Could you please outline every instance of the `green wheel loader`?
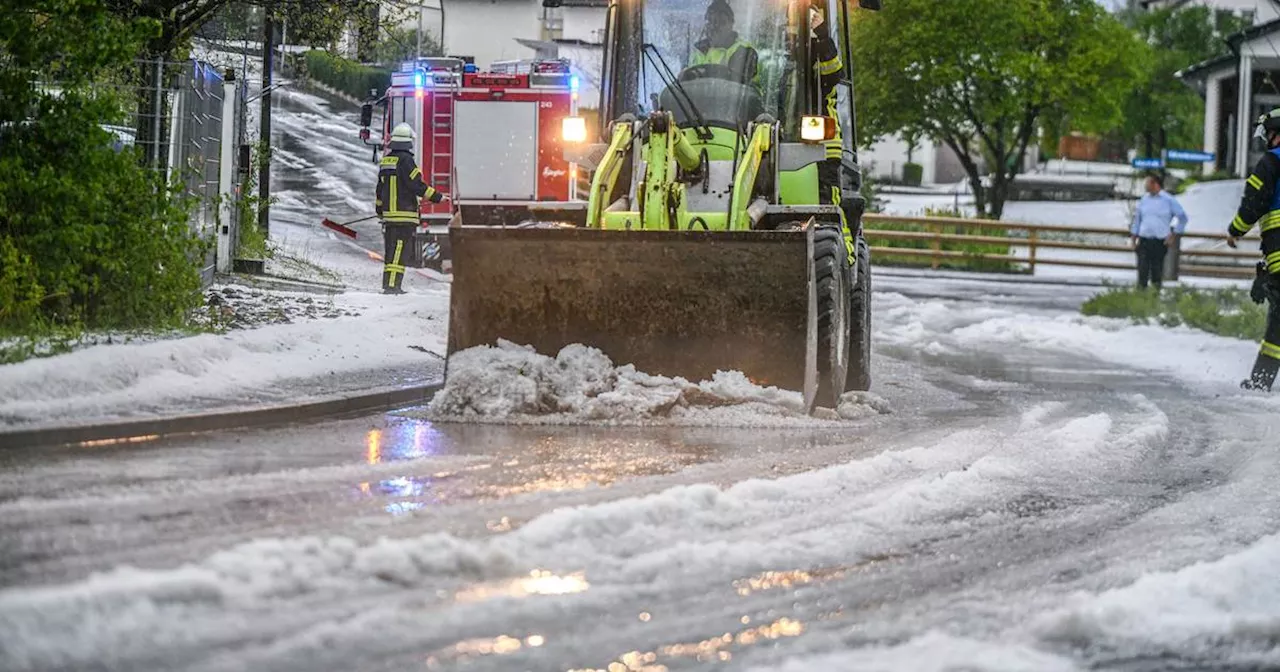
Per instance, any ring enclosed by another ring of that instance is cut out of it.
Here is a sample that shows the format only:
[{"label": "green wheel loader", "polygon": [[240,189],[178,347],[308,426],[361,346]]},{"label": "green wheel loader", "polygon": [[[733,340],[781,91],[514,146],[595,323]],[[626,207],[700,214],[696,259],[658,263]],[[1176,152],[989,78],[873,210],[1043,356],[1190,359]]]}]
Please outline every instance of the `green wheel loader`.
[{"label": "green wheel loader", "polygon": [[[854,99],[845,27],[855,11],[879,8],[873,0],[611,0],[608,8],[601,85],[599,142],[589,142],[581,118],[564,121],[564,151],[576,165],[593,173],[586,203],[541,204],[547,220],[510,228],[451,227],[454,262],[448,346],[450,352],[507,339],[552,355],[573,342],[597,347],[615,361],[649,373],[701,380],[721,370],[740,370],[756,383],[804,392],[806,408],[835,407],[844,391],[869,389],[871,276],[867,246],[861,234],[862,201],[854,138]],[[833,41],[843,64],[836,79],[831,54]],[[813,26],[830,25],[819,38]]]}]

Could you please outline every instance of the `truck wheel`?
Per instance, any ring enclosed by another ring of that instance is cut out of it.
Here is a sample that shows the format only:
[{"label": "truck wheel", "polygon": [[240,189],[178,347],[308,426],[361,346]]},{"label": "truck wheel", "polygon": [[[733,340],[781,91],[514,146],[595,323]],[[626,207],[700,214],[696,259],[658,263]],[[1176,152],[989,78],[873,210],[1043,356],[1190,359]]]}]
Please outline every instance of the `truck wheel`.
[{"label": "truck wheel", "polygon": [[864,238],[859,236],[856,242],[856,283],[851,287],[849,295],[849,331],[850,355],[846,391],[866,391],[870,389],[871,381],[870,371],[871,353],[871,269],[869,248]]},{"label": "truck wheel", "polygon": [[817,335],[818,371],[816,405],[835,409],[846,387],[850,353],[850,296],[851,277],[846,247],[840,227],[823,226],[814,231],[814,257],[817,298],[818,331]]}]

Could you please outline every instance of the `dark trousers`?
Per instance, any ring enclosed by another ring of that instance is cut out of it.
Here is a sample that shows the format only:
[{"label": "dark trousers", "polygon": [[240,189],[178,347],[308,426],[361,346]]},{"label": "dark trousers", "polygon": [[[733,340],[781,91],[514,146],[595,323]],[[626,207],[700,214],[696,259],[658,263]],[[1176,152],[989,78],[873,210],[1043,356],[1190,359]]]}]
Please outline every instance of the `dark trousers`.
[{"label": "dark trousers", "polygon": [[1280,276],[1272,276],[1259,279],[1266,284],[1265,290],[1268,304],[1268,317],[1264,338],[1250,377],[1242,386],[1248,389],[1253,389],[1270,391],[1280,369]]},{"label": "dark trousers", "polygon": [[1138,288],[1146,288],[1149,282],[1159,288],[1162,284],[1165,258],[1168,250],[1164,239],[1152,238],[1139,238],[1136,250],[1138,278]]},{"label": "dark trousers", "polygon": [[840,159],[829,158],[818,164],[819,190],[819,204],[840,204]]},{"label": "dark trousers", "polygon": [[384,269],[382,287],[384,292],[400,292],[406,268],[403,261],[409,257],[413,235],[418,225],[411,223],[400,223],[384,222],[384,231],[385,250],[384,257]]}]

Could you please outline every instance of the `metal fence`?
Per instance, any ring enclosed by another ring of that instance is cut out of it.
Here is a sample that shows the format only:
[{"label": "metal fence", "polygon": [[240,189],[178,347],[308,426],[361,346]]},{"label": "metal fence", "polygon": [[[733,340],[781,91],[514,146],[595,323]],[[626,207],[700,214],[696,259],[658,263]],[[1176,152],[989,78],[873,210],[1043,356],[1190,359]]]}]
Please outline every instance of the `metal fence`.
[{"label": "metal fence", "polygon": [[220,71],[211,64],[197,59],[179,62],[140,61],[135,65],[136,81],[111,85],[124,103],[122,123],[108,127],[116,136],[118,147],[135,146],[149,167],[165,173],[168,184],[190,200],[192,232],[208,243],[206,256],[201,260],[201,273],[206,284],[212,281],[215,272],[229,270],[239,234],[238,208],[233,205],[240,195],[243,177],[240,146],[245,131],[247,90],[243,78],[237,79],[232,71]]}]

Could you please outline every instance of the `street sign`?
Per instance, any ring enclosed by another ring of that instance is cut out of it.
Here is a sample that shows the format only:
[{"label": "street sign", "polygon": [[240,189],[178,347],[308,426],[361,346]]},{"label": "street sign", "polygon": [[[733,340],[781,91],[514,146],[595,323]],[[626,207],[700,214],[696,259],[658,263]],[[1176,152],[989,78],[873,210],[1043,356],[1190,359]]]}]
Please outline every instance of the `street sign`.
[{"label": "street sign", "polygon": [[1132,162],[1132,166],[1137,169],[1158,169],[1164,167],[1164,161],[1160,158],[1135,158]]},{"label": "street sign", "polygon": [[1169,149],[1166,153],[1168,161],[1174,161],[1196,163],[1203,163],[1215,161],[1215,154],[1211,152],[1207,152],[1191,150]]}]

